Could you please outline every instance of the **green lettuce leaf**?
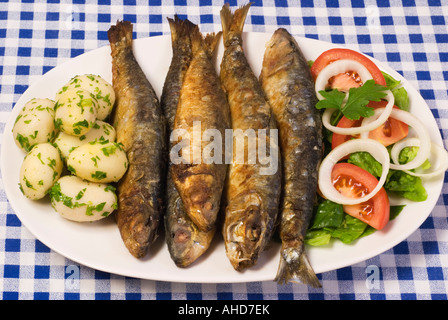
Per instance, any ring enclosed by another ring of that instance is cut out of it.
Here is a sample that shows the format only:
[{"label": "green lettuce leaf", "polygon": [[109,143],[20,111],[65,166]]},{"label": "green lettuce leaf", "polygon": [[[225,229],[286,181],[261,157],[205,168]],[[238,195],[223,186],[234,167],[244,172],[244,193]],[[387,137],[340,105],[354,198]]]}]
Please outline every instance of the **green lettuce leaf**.
[{"label": "green lettuce leaf", "polygon": [[388,74],[384,72],[382,72],[384,77],[386,81],[386,85],[387,89],[391,90],[392,94],[394,95],[395,101],[395,105],[399,108],[406,111],[409,111],[409,99],[408,94],[405,88],[401,86],[401,81],[395,79],[391,76]]},{"label": "green lettuce leaf", "polygon": [[387,178],[384,187],[386,191],[395,193],[397,195],[410,200],[418,202],[427,200],[427,194],[426,190],[423,185],[421,177],[412,176],[402,171],[390,170]]},{"label": "green lettuce leaf", "polygon": [[314,219],[310,229],[318,229],[322,228],[335,227],[333,228],[339,227],[342,223],[344,219],[344,215],[343,206],[340,204],[335,203],[329,200],[324,200],[319,204],[315,213]]},{"label": "green lettuce leaf", "polygon": [[337,238],[345,244],[349,244],[360,237],[364,232],[367,226],[367,224],[358,219],[346,214],[343,222],[340,227],[336,228],[331,234],[332,237]]},{"label": "green lettuce leaf", "polygon": [[[400,164],[404,164],[413,160],[416,156],[418,152],[419,148],[420,147],[413,146],[411,147],[406,147],[401,150],[398,160]],[[428,159],[418,168],[425,170],[430,168],[431,164],[429,160]]]},{"label": "green lettuce leaf", "polygon": [[409,98],[406,90],[404,87],[400,87],[393,90],[392,91],[393,96],[394,94],[395,101],[395,105],[402,110],[407,111],[409,111]]},{"label": "green lettuce leaf", "polygon": [[308,230],[305,239],[305,243],[312,246],[321,246],[329,244],[331,240],[331,232],[333,232],[329,229],[318,229],[316,230]]},{"label": "green lettuce leaf", "polygon": [[380,177],[382,173],[382,166],[370,153],[366,152],[354,152],[356,153],[352,153],[349,157],[348,162],[349,163],[353,164],[367,171],[376,177]]}]

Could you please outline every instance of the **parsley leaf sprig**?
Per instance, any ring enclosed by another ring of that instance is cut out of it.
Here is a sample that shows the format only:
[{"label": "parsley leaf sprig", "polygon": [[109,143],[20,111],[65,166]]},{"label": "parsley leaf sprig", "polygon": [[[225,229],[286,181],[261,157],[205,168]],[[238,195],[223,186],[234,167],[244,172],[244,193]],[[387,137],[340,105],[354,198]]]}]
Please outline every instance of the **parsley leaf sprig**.
[{"label": "parsley leaf sprig", "polygon": [[325,99],[321,100],[316,104],[316,108],[320,109],[331,108],[335,108],[341,111],[344,116],[351,120],[358,120],[362,117],[371,117],[374,113],[374,108],[368,107],[369,101],[379,101],[387,95],[386,91],[386,87],[378,84],[372,79],[365,82],[362,87],[354,88],[350,88],[347,99],[346,98],[346,93],[340,91],[336,89],[329,91],[318,91]]}]

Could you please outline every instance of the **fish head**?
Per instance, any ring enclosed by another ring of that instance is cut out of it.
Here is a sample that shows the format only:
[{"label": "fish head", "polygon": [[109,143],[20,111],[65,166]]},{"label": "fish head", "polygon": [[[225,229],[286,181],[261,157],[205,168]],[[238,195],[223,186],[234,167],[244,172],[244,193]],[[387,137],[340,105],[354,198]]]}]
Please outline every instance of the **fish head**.
[{"label": "fish head", "polygon": [[225,227],[227,248],[226,252],[233,267],[237,270],[241,270],[249,267],[255,264],[259,254],[263,247],[265,238],[266,222],[265,222],[263,209],[260,205],[250,204],[239,213],[237,218],[230,222]]},{"label": "fish head", "polygon": [[171,240],[172,244],[172,254],[173,260],[177,266],[181,267],[185,267],[189,265],[191,260],[192,262],[195,257],[199,255],[197,250],[201,251],[201,246],[195,246],[193,241],[194,237],[194,230],[187,225],[179,225],[176,229],[171,230],[170,235]]},{"label": "fish head", "polygon": [[182,181],[178,183],[178,190],[185,191],[181,193],[182,200],[184,204],[186,212],[196,225],[203,231],[208,231],[215,227],[221,196],[220,190],[223,189],[216,182],[215,175],[204,173],[206,174],[199,173],[201,174],[190,174]]},{"label": "fish head", "polygon": [[176,265],[176,266],[184,268],[190,265],[200,257],[208,248],[214,235],[215,230],[213,229],[208,232],[202,232],[190,221],[188,217],[178,218],[176,222],[172,226],[169,233],[170,251],[171,256]]}]

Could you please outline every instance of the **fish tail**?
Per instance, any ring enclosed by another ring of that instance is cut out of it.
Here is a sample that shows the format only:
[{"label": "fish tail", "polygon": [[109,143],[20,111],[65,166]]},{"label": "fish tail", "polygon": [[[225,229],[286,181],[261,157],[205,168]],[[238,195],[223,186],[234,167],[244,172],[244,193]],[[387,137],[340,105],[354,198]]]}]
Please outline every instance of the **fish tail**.
[{"label": "fish tail", "polygon": [[113,53],[118,46],[128,47],[132,47],[133,35],[133,26],[131,22],[127,21],[117,21],[116,25],[110,27],[108,31],[108,36],[111,47]]},{"label": "fish tail", "polygon": [[225,43],[228,43],[236,37],[234,36],[241,36],[243,30],[246,17],[249,9],[252,3],[250,2],[238,8],[233,14],[230,9],[230,5],[227,3],[221,8],[220,14],[222,25],[223,38]]},{"label": "fish tail", "polygon": [[280,257],[280,261],[276,276],[274,280],[280,284],[285,284],[289,282],[299,282],[316,288],[320,288],[321,284],[314,271],[311,265],[305,252],[302,249],[302,252],[296,255],[291,255],[284,252],[291,250],[282,248]]},{"label": "fish tail", "polygon": [[203,50],[205,51],[208,57],[212,57],[212,56],[221,36],[221,32],[216,33],[209,33],[204,37],[200,31],[198,27],[197,27],[192,30],[191,36],[192,50],[194,56],[198,51]]},{"label": "fish tail", "polygon": [[179,16],[175,14],[174,19],[170,18],[167,18],[167,19],[169,23],[171,33],[172,43],[176,43],[178,39],[181,39],[190,36],[196,26],[196,25],[191,22],[191,21],[187,19],[183,20],[178,17]]},{"label": "fish tail", "polygon": [[212,56],[218,43],[222,33],[220,30],[218,33],[210,33],[205,36],[204,40],[207,52],[210,57]]}]

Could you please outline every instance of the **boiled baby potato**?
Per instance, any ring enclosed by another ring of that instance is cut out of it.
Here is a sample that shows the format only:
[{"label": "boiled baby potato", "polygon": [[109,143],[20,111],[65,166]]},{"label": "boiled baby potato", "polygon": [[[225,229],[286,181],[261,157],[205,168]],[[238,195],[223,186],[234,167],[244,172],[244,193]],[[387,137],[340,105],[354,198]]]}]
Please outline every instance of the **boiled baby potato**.
[{"label": "boiled baby potato", "polygon": [[116,182],[125,174],[128,166],[128,160],[125,152],[120,144],[112,141],[94,141],[94,142],[83,144],[71,152],[67,161],[67,168],[74,174],[88,181],[105,183]]},{"label": "boiled baby potato", "polygon": [[19,113],[16,119],[12,130],[14,139],[17,146],[26,152],[29,152],[34,145],[39,143],[52,142],[56,135],[57,131],[54,125],[54,110],[55,102],[49,99],[40,99],[34,98],[27,102]]},{"label": "boiled baby potato", "polygon": [[115,101],[115,93],[111,84],[104,80],[101,76],[92,74],[86,74],[82,75],[78,75],[74,77],[67,83],[57,92],[56,99],[57,100],[63,95],[65,91],[72,88],[81,89],[91,92],[94,95],[98,102],[98,111],[97,118],[100,120],[105,120],[110,114],[114,105]]},{"label": "boiled baby potato", "polygon": [[52,206],[61,216],[69,220],[80,222],[88,222],[100,220],[110,215],[117,207],[117,197],[115,193],[115,188],[107,184],[90,182],[73,175],[67,175],[59,179],[54,185],[49,192]]},{"label": "boiled baby potato", "polygon": [[82,139],[85,142],[92,142],[96,140],[99,141],[104,141],[108,140],[111,141],[115,141],[116,137],[116,131],[114,127],[110,124],[104,121],[98,120],[97,120],[95,124],[89,132],[85,135],[85,139],[84,140],[82,136],[78,138]]},{"label": "boiled baby potato", "polygon": [[35,200],[42,199],[53,185],[59,178],[62,172],[63,167],[63,163],[57,148],[50,143],[42,143],[34,146],[24,159],[20,171],[20,175],[19,186],[24,195],[28,198]]},{"label": "boiled baby potato", "polygon": [[59,132],[54,141],[54,143],[60,151],[63,158],[66,161],[71,151],[84,144],[89,143],[95,141],[115,141],[116,137],[116,132],[114,127],[108,123],[100,120],[97,120],[93,127],[85,134],[81,136],[74,136],[67,134],[63,132]]},{"label": "boiled baby potato", "polygon": [[55,127],[68,134],[76,136],[81,136],[87,133],[95,125],[97,118],[98,103],[93,94],[88,91],[80,89],[67,89],[58,99],[55,106]]}]

